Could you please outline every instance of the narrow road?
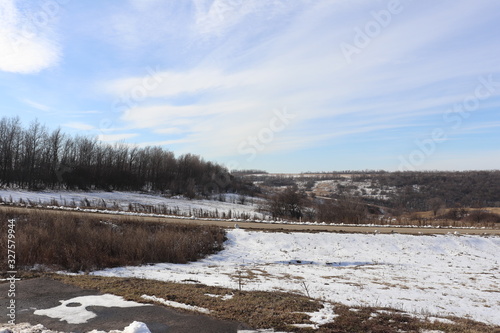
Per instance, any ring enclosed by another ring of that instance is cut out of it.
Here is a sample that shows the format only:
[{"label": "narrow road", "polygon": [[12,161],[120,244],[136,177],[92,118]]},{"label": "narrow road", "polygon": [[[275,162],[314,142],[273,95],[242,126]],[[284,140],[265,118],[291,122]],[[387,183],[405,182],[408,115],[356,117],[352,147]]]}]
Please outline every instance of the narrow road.
[{"label": "narrow road", "polygon": [[[394,233],[420,235],[458,233],[458,234],[481,235],[500,235],[500,229],[487,229],[479,228],[475,229],[465,228],[433,228],[394,226],[378,226],[374,227],[368,226],[317,225],[286,224],[274,223],[244,222],[209,220],[183,219],[156,217],[132,216],[102,213],[71,211],[63,211],[42,209],[46,211],[58,212],[62,214],[89,214],[104,220],[130,220],[150,222],[214,225],[230,229],[235,228],[236,224],[240,229],[282,232],[292,231],[297,232],[334,232],[357,233],[379,233],[383,234]],[[41,209],[39,208],[29,208],[6,206],[0,206],[0,210],[15,210],[22,212],[28,209]]]}]

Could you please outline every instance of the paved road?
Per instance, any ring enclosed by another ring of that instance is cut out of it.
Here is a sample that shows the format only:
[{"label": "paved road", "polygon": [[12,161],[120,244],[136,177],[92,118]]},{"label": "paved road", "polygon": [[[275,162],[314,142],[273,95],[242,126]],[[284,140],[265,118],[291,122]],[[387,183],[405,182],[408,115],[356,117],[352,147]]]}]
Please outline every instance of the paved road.
[{"label": "paved road", "polygon": [[[332,232],[361,233],[390,233],[413,234],[445,234],[450,233],[471,234],[480,235],[484,234],[491,235],[500,235],[500,229],[474,229],[452,228],[425,228],[399,227],[389,226],[383,227],[377,226],[377,227],[325,225],[307,225],[279,224],[248,222],[212,221],[168,218],[148,217],[116,215],[99,213],[88,213],[68,211],[60,211],[69,214],[91,214],[100,218],[108,220],[113,219],[131,219],[140,221],[151,222],[198,224],[213,225],[228,228],[234,228],[236,223],[241,229],[276,231],[289,231]],[[14,209],[22,211],[29,208],[12,207],[0,206],[0,209]]]},{"label": "paved road", "polygon": [[[68,332],[87,332],[93,330],[122,330],[134,321],[144,322],[152,333],[187,333],[198,332],[215,333],[236,332],[240,329],[249,329],[236,322],[220,321],[207,316],[177,311],[156,305],[124,308],[113,307],[90,306],[86,308],[98,315],[84,324],[69,324],[65,321],[44,316],[34,314],[36,309],[48,309],[61,305],[60,301],[67,300],[81,296],[100,295],[98,291],[92,290],[86,290],[47,278],[37,278],[28,280],[18,281],[16,285],[16,323],[43,324],[47,329]],[[8,299],[7,299],[9,285],[3,282],[0,286],[0,323],[6,323],[9,319],[6,315]]]}]

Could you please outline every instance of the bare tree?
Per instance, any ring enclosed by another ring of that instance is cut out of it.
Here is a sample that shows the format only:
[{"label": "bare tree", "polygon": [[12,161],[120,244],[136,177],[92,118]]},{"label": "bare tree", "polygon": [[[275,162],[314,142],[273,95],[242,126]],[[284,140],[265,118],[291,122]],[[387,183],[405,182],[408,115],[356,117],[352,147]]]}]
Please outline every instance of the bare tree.
[{"label": "bare tree", "polygon": [[27,188],[58,187],[84,189],[91,188],[106,189],[135,190],[150,189],[161,192],[169,191],[178,194],[186,194],[193,198],[199,189],[210,188],[217,192],[239,187],[239,181],[232,176],[227,169],[217,164],[205,161],[197,155],[186,154],[176,158],[172,152],[159,147],[132,148],[125,144],[111,145],[99,142],[96,138],[81,136],[73,137],[65,136],[59,128],[49,133],[46,128],[37,121],[32,122],[27,130],[23,128],[18,118],[4,118],[0,119],[0,184],[8,186],[16,185]]},{"label": "bare tree", "polygon": [[303,216],[303,210],[306,198],[305,194],[299,191],[296,186],[289,186],[284,191],[275,194],[270,197],[267,204],[266,210],[269,211],[274,218],[291,218],[298,219]]},{"label": "bare tree", "polygon": [[317,219],[323,222],[332,223],[341,223],[358,224],[363,222],[367,216],[367,207],[357,198],[350,196],[342,196],[337,199],[325,200],[320,201],[316,206],[317,215]]},{"label": "bare tree", "polygon": [[428,204],[430,209],[433,213],[434,217],[437,216],[438,212],[442,209],[445,208],[445,204],[444,200],[438,197],[436,197],[428,200]]}]

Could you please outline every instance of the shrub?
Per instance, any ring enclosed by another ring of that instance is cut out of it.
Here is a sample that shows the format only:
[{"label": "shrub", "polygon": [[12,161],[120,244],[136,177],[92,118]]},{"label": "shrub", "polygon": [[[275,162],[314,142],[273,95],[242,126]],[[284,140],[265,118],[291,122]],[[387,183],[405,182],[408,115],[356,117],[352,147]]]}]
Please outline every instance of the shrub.
[{"label": "shrub", "polygon": [[[16,252],[18,269],[33,267],[38,264],[55,269],[62,269],[74,272],[85,271],[121,266],[163,262],[176,263],[184,263],[197,260],[221,250],[225,239],[225,233],[221,228],[210,226],[136,222],[129,220],[118,220],[102,221],[91,215],[41,211],[42,210],[0,210],[1,233],[0,238],[0,251],[7,254],[7,225],[9,219],[16,219]],[[6,262],[1,262],[0,269],[7,270]]]},{"label": "shrub", "polygon": [[500,223],[500,215],[486,211],[482,210],[472,210],[465,218],[466,221],[476,223]]}]

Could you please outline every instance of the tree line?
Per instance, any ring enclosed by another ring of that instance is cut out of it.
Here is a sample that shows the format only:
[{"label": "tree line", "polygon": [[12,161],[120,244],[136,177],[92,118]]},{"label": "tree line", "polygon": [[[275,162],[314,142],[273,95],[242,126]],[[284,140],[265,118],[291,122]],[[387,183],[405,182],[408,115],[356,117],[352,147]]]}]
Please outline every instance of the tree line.
[{"label": "tree line", "polygon": [[397,172],[373,174],[367,177],[381,187],[392,187],[396,190],[389,193],[389,198],[376,203],[393,208],[400,208],[406,211],[413,211],[434,210],[439,206],[448,208],[465,207],[479,208],[484,207],[500,207],[500,171],[495,169],[490,171],[464,171],[460,172],[452,171],[418,171]]},{"label": "tree line", "polygon": [[[245,176],[247,180],[255,182],[269,192],[267,204],[261,208],[275,218],[304,219],[339,223],[343,222],[356,224],[365,220],[369,216],[377,216],[383,214],[398,215],[422,211],[432,211],[434,217],[448,218],[455,221],[464,220],[475,222],[479,219],[497,223],[499,216],[473,210],[488,207],[500,207],[500,170],[485,171],[422,171],[388,172],[384,171],[351,173],[350,178],[353,182],[343,185],[339,185],[325,198],[317,198],[312,191],[317,181],[328,180],[346,180],[336,172],[325,175],[296,177],[273,175],[254,177],[250,174]],[[373,189],[379,189],[380,196],[368,195],[363,187],[367,185]]]},{"label": "tree line", "polygon": [[305,192],[295,185],[289,186],[282,190],[268,195],[267,200],[260,209],[270,214],[274,219],[281,218],[296,220],[304,219],[310,221],[319,221],[329,223],[340,223],[357,224],[364,223],[368,216],[369,212],[368,206],[355,197],[344,195],[329,199],[315,199],[309,198]]},{"label": "tree line", "polygon": [[53,189],[106,190],[130,190],[134,191],[145,190],[183,194],[192,198],[198,193],[207,195],[235,190],[242,186],[239,181],[232,176],[226,168],[218,164],[203,160],[199,155],[187,154],[176,157],[174,153],[160,147],[133,147],[122,143],[113,145],[100,142],[97,138],[85,136],[71,136],[64,134],[60,128],[50,131],[36,120],[25,129],[18,117],[12,118],[3,117],[0,121],[0,185],[6,187],[18,187],[33,190]]}]

